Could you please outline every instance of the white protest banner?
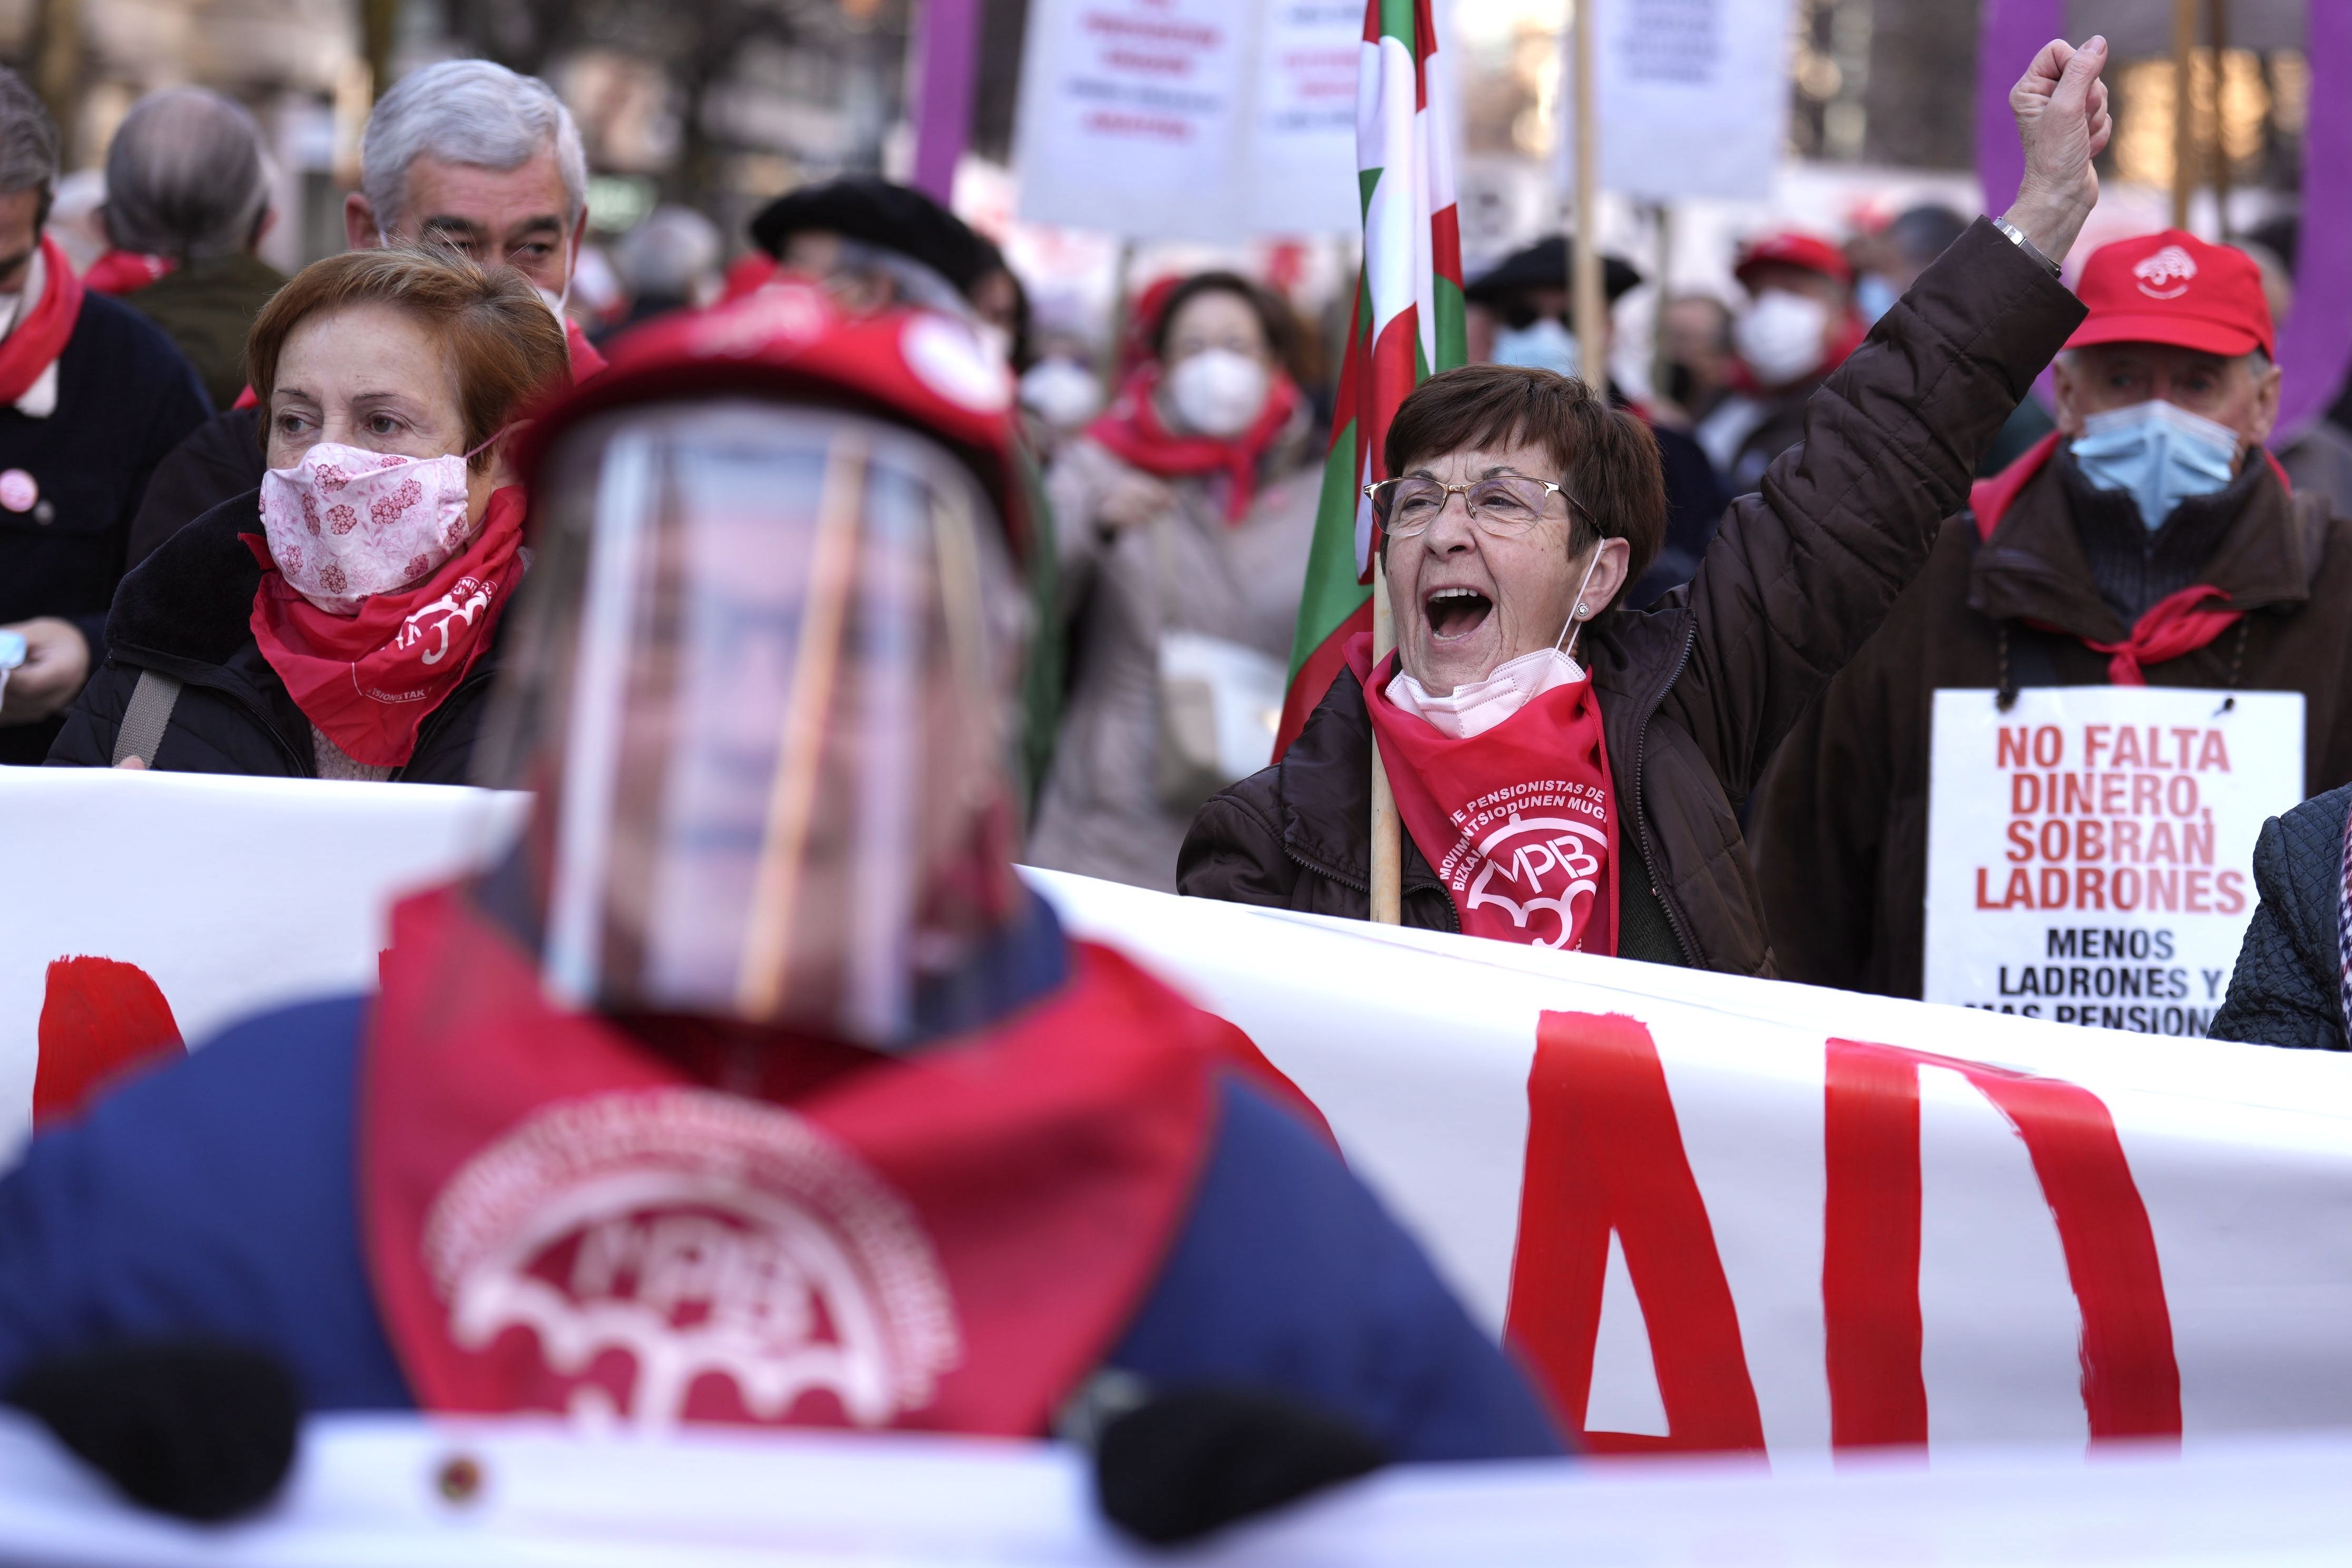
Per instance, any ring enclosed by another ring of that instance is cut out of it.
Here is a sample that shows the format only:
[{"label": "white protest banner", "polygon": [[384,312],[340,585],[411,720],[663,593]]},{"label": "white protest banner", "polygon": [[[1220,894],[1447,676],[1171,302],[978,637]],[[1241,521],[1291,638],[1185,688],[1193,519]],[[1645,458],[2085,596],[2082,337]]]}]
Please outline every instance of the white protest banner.
[{"label": "white protest banner", "polygon": [[1233,241],[1261,234],[1301,235],[1353,229],[1360,219],[1355,163],[1355,81],[1363,5],[1340,0],[1042,0],[1029,13],[1014,151],[1020,216],[1029,221],[1114,232],[1128,237]]},{"label": "white protest banner", "polygon": [[[1601,1448],[1818,1450],[1883,1443],[2179,1438],[2352,1423],[2352,1057],[2164,1038],[1181,899],[1076,878],[1032,873],[1075,933],[1118,945],[1239,1026],[1322,1110],[1354,1169],[1384,1196],[1483,1325],[1515,1337],[1568,1417]],[[373,967],[385,889],[449,873],[454,851],[515,803],[458,790],[0,769],[0,864],[33,868],[45,896],[0,903],[0,1071],[31,1081],[43,964],[64,952],[127,960],[155,977],[173,1007],[215,1019],[309,990],[361,986]],[[300,987],[286,973],[297,918],[319,928]],[[360,881],[326,874],[373,842]]]},{"label": "white protest banner", "polygon": [[516,1568],[516,1564],[683,1568],[1139,1568],[1178,1561],[1193,1568],[1425,1568],[1432,1563],[1500,1568],[1717,1568],[1729,1561],[1823,1568],[1890,1563],[1990,1568],[2064,1562],[2072,1568],[2301,1568],[2335,1560],[2352,1533],[2352,1436],[2242,1438],[2186,1454],[2156,1448],[2083,1457],[2042,1447],[1977,1451],[1917,1462],[1774,1465],[1720,1459],[1573,1459],[1393,1466],[1168,1553],[1122,1540],[1099,1516],[1086,1456],[1066,1445],[913,1436],[693,1428],[657,1440],[574,1433],[544,1422],[367,1413],[311,1417],[284,1493],[254,1519],[198,1526],[135,1509],[19,1414],[0,1412],[0,1561],[89,1568]]},{"label": "white protest banner", "polygon": [[2254,905],[2252,855],[2264,820],[2300,804],[2304,789],[2305,700],[2301,694],[2136,687],[2027,688],[2005,713],[1990,690],[1940,689],[1934,697],[1924,976],[1926,999],[2139,1033],[2202,1036],[2222,1000]]},{"label": "white protest banner", "polygon": [[396,890],[441,879],[473,863],[519,821],[520,799],[446,787],[27,767],[0,769],[0,864],[7,894],[0,916],[0,1159],[9,1158],[29,1124],[37,1062],[46,1035],[52,1072],[105,1044],[87,1037],[89,1025],[119,1017],[125,1002],[160,997],[172,1037],[194,1045],[239,1017],[275,1005],[373,987],[387,900]]},{"label": "white protest banner", "polygon": [[[1665,201],[1689,196],[1759,200],[1769,197],[1782,154],[1788,108],[1789,0],[1591,0],[1596,5],[1595,75],[1597,80],[1600,180],[1604,188],[1644,200]],[[1573,104],[1566,92],[1556,122],[1560,128],[1554,172],[1563,189],[1573,186]],[[1574,71],[1563,66],[1562,80],[1572,83]]]}]

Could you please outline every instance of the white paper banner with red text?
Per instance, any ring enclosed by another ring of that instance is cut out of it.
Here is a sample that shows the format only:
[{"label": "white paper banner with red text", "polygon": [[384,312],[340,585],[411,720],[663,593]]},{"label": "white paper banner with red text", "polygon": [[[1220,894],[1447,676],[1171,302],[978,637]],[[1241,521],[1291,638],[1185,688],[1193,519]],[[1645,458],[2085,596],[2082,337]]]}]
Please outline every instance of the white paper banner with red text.
[{"label": "white paper banner with red text", "polygon": [[[1040,872],[1033,879],[1078,935],[1115,942],[1240,1027],[1322,1109],[1354,1169],[1381,1194],[1486,1329],[1512,1334],[1567,1417],[1602,1447],[1800,1451],[1889,1443],[2179,1438],[2352,1423],[2352,1057],[2136,1035],[1230,906]],[[369,982],[386,897],[491,852],[520,803],[467,790],[0,769],[0,859],[38,893],[0,906],[0,1117],[24,1124],[62,961],[95,959],[145,976],[194,1042],[244,1011]]]}]

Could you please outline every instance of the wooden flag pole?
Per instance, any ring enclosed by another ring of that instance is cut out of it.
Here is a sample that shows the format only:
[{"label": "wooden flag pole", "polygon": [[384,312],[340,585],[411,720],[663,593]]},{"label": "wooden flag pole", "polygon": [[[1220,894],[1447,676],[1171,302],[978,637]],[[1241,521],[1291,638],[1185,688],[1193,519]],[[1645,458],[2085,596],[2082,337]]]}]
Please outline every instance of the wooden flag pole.
[{"label": "wooden flag pole", "polygon": [[2198,28],[2198,0],[2174,0],[2174,164],[2171,195],[2171,226],[2180,229],[2188,228],[2191,196],[2196,182],[2196,132],[2191,92],[2192,69]]},{"label": "wooden flag pole", "polygon": [[1593,54],[1596,0],[1576,0],[1572,26],[1575,191],[1570,282],[1581,378],[1601,396],[1607,396],[1608,371],[1603,343],[1605,320],[1596,216],[1598,172]]},{"label": "wooden flag pole", "polygon": [[[1370,916],[1376,923],[1401,924],[1402,832],[1394,799],[1375,734],[1370,747]],[[1375,553],[1372,589],[1373,622],[1373,661],[1376,668],[1394,646],[1393,620],[1381,557]]]}]

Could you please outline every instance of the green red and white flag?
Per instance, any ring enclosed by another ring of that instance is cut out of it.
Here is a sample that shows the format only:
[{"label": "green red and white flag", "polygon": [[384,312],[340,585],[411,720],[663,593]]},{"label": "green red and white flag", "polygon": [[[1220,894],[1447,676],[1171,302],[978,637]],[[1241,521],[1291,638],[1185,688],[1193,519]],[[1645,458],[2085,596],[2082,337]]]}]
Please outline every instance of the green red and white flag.
[{"label": "green red and white flag", "polygon": [[1358,162],[1365,238],[1352,326],[1339,384],[1332,441],[1324,471],[1317,524],[1295,635],[1289,686],[1274,755],[1278,760],[1344,666],[1340,650],[1350,636],[1370,626],[1372,519],[1360,487],[1386,476],[1381,465],[1385,435],[1400,402],[1429,374],[1464,363],[1466,355],[1458,221],[1447,107],[1430,0],[1368,0],[1359,69]]}]

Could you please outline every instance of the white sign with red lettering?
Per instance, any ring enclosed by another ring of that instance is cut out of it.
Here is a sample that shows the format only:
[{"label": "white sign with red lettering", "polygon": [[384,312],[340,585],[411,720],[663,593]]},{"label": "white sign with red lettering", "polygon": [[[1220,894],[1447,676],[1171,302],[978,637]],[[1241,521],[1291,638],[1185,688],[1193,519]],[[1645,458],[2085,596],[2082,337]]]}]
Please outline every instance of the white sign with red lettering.
[{"label": "white sign with red lettering", "polygon": [[2304,799],[2305,700],[2301,694],[2138,687],[2026,689],[2005,712],[1991,690],[1946,689],[1935,693],[1927,883],[1925,998],[2071,1024],[2168,1036],[2204,1036],[2223,998],[2255,902],[2251,858],[2263,822]]},{"label": "white sign with red lettering", "polygon": [[1355,230],[1361,219],[1355,162],[1355,97],[1364,7],[1347,0],[1040,0],[1030,8],[1014,148],[1023,219],[1148,238],[1233,242],[1261,235],[1307,235]]}]

